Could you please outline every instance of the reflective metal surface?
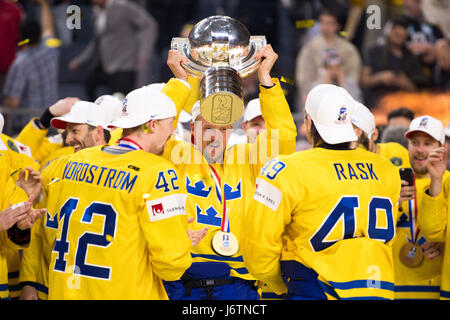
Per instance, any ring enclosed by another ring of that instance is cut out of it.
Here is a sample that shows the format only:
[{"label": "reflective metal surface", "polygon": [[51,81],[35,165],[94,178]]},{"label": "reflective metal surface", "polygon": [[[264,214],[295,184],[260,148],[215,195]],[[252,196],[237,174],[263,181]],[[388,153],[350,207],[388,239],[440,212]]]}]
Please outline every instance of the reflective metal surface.
[{"label": "reflective metal surface", "polygon": [[181,54],[189,59],[189,63],[185,64],[185,68],[192,76],[201,77],[208,68],[214,66],[228,66],[236,69],[241,77],[245,77],[257,69],[259,61],[253,59],[256,52],[266,44],[266,40],[265,36],[250,36],[249,32],[245,26],[238,21],[230,17],[224,16],[213,16],[204,19],[197,23],[191,31],[188,38],[172,38],[171,49],[180,51]]},{"label": "reflective metal surface", "polygon": [[242,86],[242,77],[249,75],[258,68],[260,61],[253,59],[259,49],[266,45],[266,36],[250,36],[249,32],[245,26],[233,18],[225,16],[212,16],[202,20],[195,25],[187,38],[172,38],[171,49],[178,51],[190,61],[183,66],[191,76],[201,78],[200,85],[201,95],[200,99],[201,107],[201,114],[205,120],[213,124],[222,125],[229,125],[239,120],[244,110]]}]

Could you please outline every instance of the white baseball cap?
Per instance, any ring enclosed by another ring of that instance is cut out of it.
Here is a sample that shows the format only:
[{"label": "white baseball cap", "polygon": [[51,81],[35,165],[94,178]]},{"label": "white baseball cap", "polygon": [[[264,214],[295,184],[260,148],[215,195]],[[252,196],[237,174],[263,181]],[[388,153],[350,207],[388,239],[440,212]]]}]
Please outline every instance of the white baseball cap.
[{"label": "white baseball cap", "polygon": [[249,101],[247,105],[244,113],[244,117],[243,121],[246,122],[247,122],[259,116],[262,116],[261,109],[260,100],[257,98]]},{"label": "white baseball cap", "polygon": [[151,120],[158,120],[173,117],[177,115],[177,110],[175,104],[168,96],[161,92],[161,85],[159,84],[142,87],[134,90],[127,94],[123,102],[120,116],[111,122],[108,126],[110,128],[116,127],[121,128],[132,128],[146,123]]},{"label": "white baseball cap", "polygon": [[305,111],[311,118],[317,130],[321,137],[326,143],[335,144],[354,141],[358,140],[353,128],[351,120],[354,108],[354,100],[350,94],[343,88],[330,84],[319,84],[312,89],[307,96],[305,104]]},{"label": "white baseball cap", "polygon": [[101,126],[106,129],[107,127],[107,121],[105,113],[97,104],[91,102],[85,101],[76,101],[73,105],[70,111],[62,116],[51,118],[51,124],[54,128],[59,129],[66,129],[67,123],[82,124],[86,124],[94,126]]},{"label": "white baseball cap", "polygon": [[105,113],[107,124],[108,124],[115,119],[119,117],[122,111],[122,106],[123,102],[120,99],[113,95],[102,95],[95,100],[94,103],[100,106]]},{"label": "white baseball cap", "polygon": [[414,119],[410,124],[409,130],[403,135],[408,138],[415,132],[420,131],[426,133],[436,140],[442,144],[446,143],[445,142],[445,134],[442,122],[428,115],[425,115]]},{"label": "white baseball cap", "polygon": [[361,129],[368,135],[369,139],[370,139],[375,131],[376,128],[375,123],[375,118],[374,116],[368,108],[361,103],[357,101],[355,101],[355,106],[354,111],[352,117],[352,123],[356,126]]},{"label": "white baseball cap", "polygon": [[[444,130],[445,136],[449,138],[450,138],[450,122],[449,122]],[[1,133],[1,129],[0,131]]]}]

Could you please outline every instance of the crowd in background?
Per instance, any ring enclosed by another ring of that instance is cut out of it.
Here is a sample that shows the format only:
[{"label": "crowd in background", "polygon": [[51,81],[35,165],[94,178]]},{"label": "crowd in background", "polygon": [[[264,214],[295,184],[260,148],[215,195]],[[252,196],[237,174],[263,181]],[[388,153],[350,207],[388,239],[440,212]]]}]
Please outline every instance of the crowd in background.
[{"label": "crowd in background", "polygon": [[[280,57],[273,73],[280,78],[302,139],[303,106],[306,95],[313,86],[320,83],[333,83],[344,87],[357,99],[374,111],[384,95],[395,92],[448,92],[450,86],[449,5],[446,1],[422,1],[418,0],[382,1],[309,0],[305,1],[283,0],[221,1],[159,0],[24,0],[0,0],[0,44],[2,48],[0,58],[0,80],[2,113],[7,117],[4,132],[14,136],[31,119],[60,98],[72,96],[91,101],[105,93],[123,96],[133,89],[149,83],[166,82],[171,74],[165,62],[172,37],[187,37],[194,24],[206,17],[214,15],[228,15],[243,23],[252,35],[264,35]],[[244,79],[245,104],[258,95],[257,81],[254,75]],[[42,6],[49,5],[51,16],[46,16]],[[78,27],[71,19],[79,16],[80,20]],[[81,10],[67,9],[74,4]],[[58,42],[48,42],[53,36]]]}]

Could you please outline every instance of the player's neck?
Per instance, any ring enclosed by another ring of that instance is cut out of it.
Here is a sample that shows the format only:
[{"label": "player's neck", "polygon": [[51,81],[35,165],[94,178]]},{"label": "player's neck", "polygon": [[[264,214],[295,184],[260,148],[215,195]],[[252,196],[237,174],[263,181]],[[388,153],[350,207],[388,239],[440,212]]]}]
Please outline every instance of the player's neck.
[{"label": "player's neck", "polygon": [[[121,138],[125,141],[128,141],[134,145],[136,149],[141,149],[147,152],[150,152],[150,144],[147,139],[145,139],[142,135],[138,134],[131,134]],[[116,147],[119,148],[123,149],[127,147],[124,147],[120,146],[120,142]]]}]

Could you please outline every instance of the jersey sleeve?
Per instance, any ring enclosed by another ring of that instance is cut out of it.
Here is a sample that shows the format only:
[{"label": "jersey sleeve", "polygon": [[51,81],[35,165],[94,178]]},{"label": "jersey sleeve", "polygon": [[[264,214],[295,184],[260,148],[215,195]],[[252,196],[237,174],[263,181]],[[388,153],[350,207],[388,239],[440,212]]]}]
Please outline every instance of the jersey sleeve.
[{"label": "jersey sleeve", "polygon": [[16,140],[30,147],[33,156],[39,163],[52,152],[62,147],[62,143],[52,143],[46,136],[48,129],[43,129],[37,128],[34,122],[34,118],[22,129]]},{"label": "jersey sleeve", "polygon": [[38,283],[37,276],[40,265],[41,243],[41,238],[39,230],[37,230],[41,228],[41,222],[43,219],[41,218],[38,222],[33,225],[31,232],[31,237],[29,246],[22,251],[22,256],[20,266],[19,278],[19,282],[23,285],[34,285]]},{"label": "jersey sleeve", "polygon": [[187,234],[186,195],[182,182],[181,177],[175,169],[169,165],[154,166],[160,171],[152,170],[146,178],[142,179],[147,187],[143,188],[142,197],[142,205],[139,211],[139,221],[148,246],[150,259],[154,272],[162,279],[168,281],[178,280],[191,264],[191,257],[190,252],[191,246],[191,242]]},{"label": "jersey sleeve", "polygon": [[290,215],[294,208],[295,202],[288,190],[284,190],[282,181],[289,178],[289,171],[284,162],[276,157],[264,166],[256,180],[256,189],[244,219],[244,225],[248,228],[242,237],[243,241],[242,247],[245,265],[253,276],[267,284],[277,295],[286,292],[286,287],[281,277],[280,261],[282,248],[282,235],[286,226],[290,221],[291,217]]},{"label": "jersey sleeve", "polygon": [[177,115],[173,124],[175,129],[176,128],[180,112],[183,108],[191,92],[190,85],[188,82],[185,82],[178,79],[172,78],[167,83],[162,90],[162,92],[172,99],[175,104],[177,111]]},{"label": "jersey sleeve", "polygon": [[425,237],[430,241],[445,241],[445,237],[447,228],[447,220],[449,208],[448,205],[448,191],[450,188],[450,178],[448,177],[443,182],[443,186],[442,190],[438,196],[434,197],[431,196],[427,193],[428,187],[427,187],[420,191],[422,194],[422,199],[420,207],[421,211],[418,217],[418,224]]},{"label": "jersey sleeve", "polygon": [[265,88],[260,85],[260,92],[259,96],[262,116],[265,121],[266,129],[263,133],[259,134],[255,143],[250,146],[250,155],[251,159],[258,159],[255,161],[253,160],[249,163],[257,163],[253,168],[256,176],[263,165],[272,158],[281,154],[290,154],[294,152],[296,147],[296,142],[297,130],[289,106],[282,90],[281,85],[278,79],[273,78],[274,86],[270,88]]}]

